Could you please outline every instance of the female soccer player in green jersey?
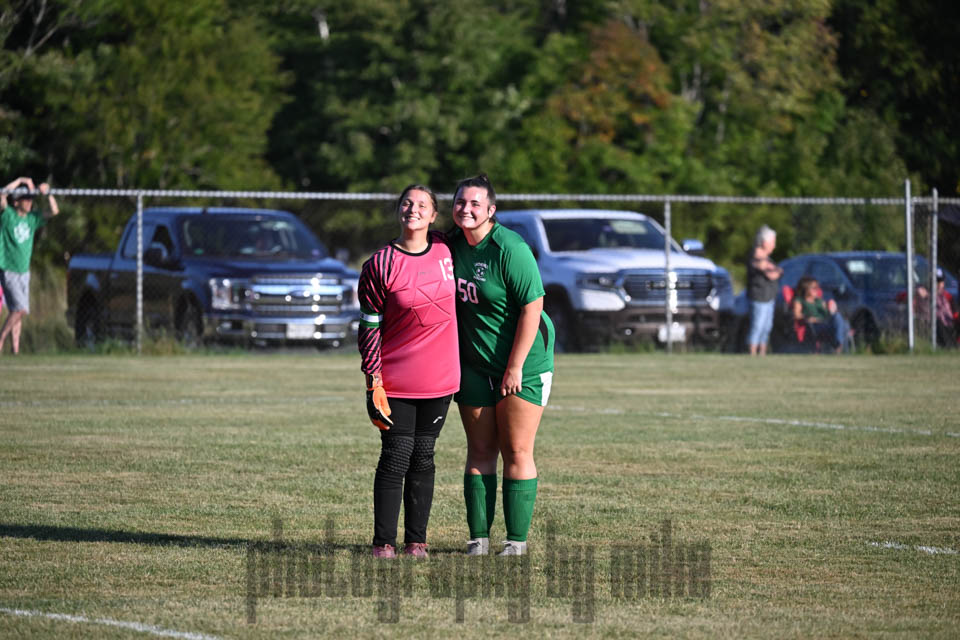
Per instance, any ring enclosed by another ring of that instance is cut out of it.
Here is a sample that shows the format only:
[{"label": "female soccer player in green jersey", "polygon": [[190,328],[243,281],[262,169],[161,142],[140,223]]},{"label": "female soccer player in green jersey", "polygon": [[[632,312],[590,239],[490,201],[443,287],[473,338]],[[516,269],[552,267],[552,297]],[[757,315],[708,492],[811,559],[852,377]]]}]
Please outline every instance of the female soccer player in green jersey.
[{"label": "female soccer player in green jersey", "polygon": [[460,181],[454,194],[453,219],[458,228],[449,236],[457,288],[457,317],[460,343],[461,385],[456,397],[467,438],[467,455],[464,482],[464,492],[470,536],[467,555],[486,555],[489,547],[489,532],[495,514],[498,456],[503,456],[503,507],[507,536],[501,556],[523,555],[534,508],[538,475],[533,456],[535,436],[550,393],[553,371],[554,327],[543,309],[544,290],[534,254],[519,235],[495,222],[496,194],[486,174]]}]

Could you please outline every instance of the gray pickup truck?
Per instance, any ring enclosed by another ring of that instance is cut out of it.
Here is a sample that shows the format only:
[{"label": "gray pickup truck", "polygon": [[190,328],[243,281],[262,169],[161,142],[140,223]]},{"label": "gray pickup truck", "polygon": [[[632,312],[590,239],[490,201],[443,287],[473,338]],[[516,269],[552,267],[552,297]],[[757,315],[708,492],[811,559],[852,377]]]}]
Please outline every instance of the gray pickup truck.
[{"label": "gray pickup truck", "polygon": [[[169,207],[144,209],[142,220],[142,322],[147,331],[170,331],[190,346],[208,340],[255,344],[313,344],[319,347],[336,346],[357,337],[359,308],[356,291],[359,274],[328,255],[324,246],[302,222],[289,212],[262,209]],[[131,337],[137,328],[137,215],[132,216],[113,255],[74,255],[69,262],[67,278],[67,319],[80,346],[88,346],[108,336]]]},{"label": "gray pickup truck", "polygon": [[[669,294],[665,276],[665,231],[657,222],[642,214],[631,212],[595,210],[519,210],[496,212],[499,222],[520,234],[531,247],[538,262],[546,293],[545,308],[556,326],[558,348],[569,350],[588,348],[616,341],[655,340],[659,342],[696,342],[717,346],[723,341],[726,318],[733,310],[734,296],[729,273],[709,260],[692,254],[703,249],[698,241],[685,241],[686,250],[671,239],[670,276],[674,283]],[[665,314],[668,295],[671,299],[672,323],[667,327]]]}]

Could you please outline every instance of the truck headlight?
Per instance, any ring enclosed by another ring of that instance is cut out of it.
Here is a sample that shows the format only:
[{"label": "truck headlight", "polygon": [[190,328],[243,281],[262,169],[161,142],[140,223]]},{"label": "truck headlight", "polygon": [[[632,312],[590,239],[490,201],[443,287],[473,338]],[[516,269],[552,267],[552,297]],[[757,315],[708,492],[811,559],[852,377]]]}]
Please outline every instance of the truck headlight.
[{"label": "truck headlight", "polygon": [[360,308],[358,293],[359,278],[346,278],[342,280],[343,285],[349,287],[349,292],[345,292],[344,298],[345,308],[356,309]]},{"label": "truck headlight", "polygon": [[209,283],[211,294],[211,305],[213,309],[222,310],[232,310],[239,309],[241,305],[241,296],[243,292],[243,287],[238,283],[226,278],[210,278]]},{"label": "truck headlight", "polygon": [[582,273],[577,276],[576,281],[584,310],[591,311],[618,311],[626,307],[626,301],[617,282],[617,274],[597,273]]},{"label": "truck headlight", "polygon": [[577,286],[586,289],[612,290],[617,288],[617,278],[616,274],[604,274],[584,273],[577,276]]},{"label": "truck headlight", "polygon": [[716,289],[712,289],[706,298],[706,301],[709,307],[715,311],[718,311],[720,307],[720,299],[717,293]]},{"label": "truck headlight", "polygon": [[707,298],[707,301],[710,307],[715,310],[732,310],[734,303],[732,280],[728,272],[722,268],[718,268],[716,272],[712,275],[712,281],[713,287]]},{"label": "truck headlight", "polygon": [[626,304],[624,300],[619,294],[614,291],[602,291],[589,289],[585,289],[580,292],[584,310],[591,311],[619,311],[625,308]]}]

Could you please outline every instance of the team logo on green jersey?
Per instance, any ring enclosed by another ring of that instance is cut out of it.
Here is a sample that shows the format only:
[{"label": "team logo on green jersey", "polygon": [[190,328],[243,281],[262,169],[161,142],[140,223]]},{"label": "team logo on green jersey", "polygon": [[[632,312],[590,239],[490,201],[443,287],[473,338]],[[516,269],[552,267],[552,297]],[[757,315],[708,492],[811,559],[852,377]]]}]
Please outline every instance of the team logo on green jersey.
[{"label": "team logo on green jersey", "polygon": [[28,224],[24,221],[20,221],[14,229],[14,235],[15,239],[18,244],[22,244],[28,240],[30,236],[30,228]]},{"label": "team logo on green jersey", "polygon": [[474,279],[479,282],[485,282],[485,276],[488,265],[482,262],[478,262],[474,264],[475,272]]}]

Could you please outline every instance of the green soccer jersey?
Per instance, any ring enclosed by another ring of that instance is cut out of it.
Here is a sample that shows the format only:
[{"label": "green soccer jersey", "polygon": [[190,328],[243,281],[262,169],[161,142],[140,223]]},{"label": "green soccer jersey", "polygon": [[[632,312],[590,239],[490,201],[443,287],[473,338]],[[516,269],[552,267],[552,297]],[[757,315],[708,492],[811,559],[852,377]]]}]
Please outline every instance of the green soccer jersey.
[{"label": "green soccer jersey", "polygon": [[[461,360],[482,373],[496,377],[503,376],[513,345],[521,307],[543,296],[544,290],[536,261],[529,247],[517,233],[496,224],[489,234],[474,247],[470,246],[460,229],[454,229],[450,238],[457,289],[457,318],[459,330]],[[523,376],[553,371],[554,328],[546,313],[542,313],[538,334],[524,362]]]},{"label": "green soccer jersey", "polygon": [[34,236],[37,229],[45,224],[45,220],[42,215],[32,211],[21,217],[14,208],[7,206],[0,214],[0,270],[22,273],[28,272],[32,253]]}]

